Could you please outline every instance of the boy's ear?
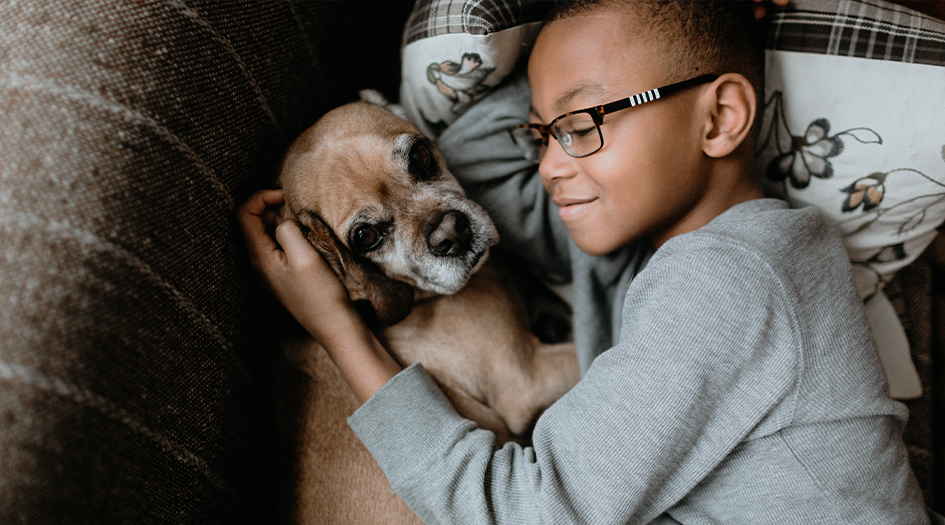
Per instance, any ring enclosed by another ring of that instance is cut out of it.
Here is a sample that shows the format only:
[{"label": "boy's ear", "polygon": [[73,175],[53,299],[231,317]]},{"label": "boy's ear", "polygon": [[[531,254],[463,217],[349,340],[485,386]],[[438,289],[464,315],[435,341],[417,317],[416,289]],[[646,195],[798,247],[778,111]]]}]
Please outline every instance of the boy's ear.
[{"label": "boy's ear", "polygon": [[736,73],[728,73],[721,76],[711,84],[705,95],[710,105],[709,111],[711,118],[706,124],[703,146],[704,153],[713,158],[720,158],[731,154],[749,137],[754,123],[757,109],[757,101],[754,88],[748,78]]}]

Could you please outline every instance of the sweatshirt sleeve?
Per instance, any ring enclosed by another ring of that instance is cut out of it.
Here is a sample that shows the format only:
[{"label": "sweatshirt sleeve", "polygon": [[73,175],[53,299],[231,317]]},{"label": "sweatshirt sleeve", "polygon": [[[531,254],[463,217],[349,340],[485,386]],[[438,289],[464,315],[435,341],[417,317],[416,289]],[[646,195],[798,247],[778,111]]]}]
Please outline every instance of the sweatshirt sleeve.
[{"label": "sweatshirt sleeve", "polygon": [[558,216],[557,211],[543,187],[536,165],[526,160],[508,132],[513,126],[529,122],[528,109],[530,105],[530,92],[524,72],[519,71],[513,75],[463,114],[440,135],[437,142],[450,170],[465,189],[469,197],[484,207],[493,219],[499,232],[502,246],[523,258],[541,272],[570,278],[569,236],[566,229]]},{"label": "sweatshirt sleeve", "polygon": [[459,417],[423,369],[418,364],[403,371],[375,394],[348,421],[382,467],[394,489],[427,524],[648,523],[668,510],[702,480],[747,436],[776,432],[790,421],[799,350],[794,337],[792,307],[778,276],[753,254],[691,246],[671,257],[655,256],[631,286],[624,310],[624,327],[620,343],[600,356],[575,388],[546,411],[535,425],[532,448],[509,444],[496,451],[492,434]]}]

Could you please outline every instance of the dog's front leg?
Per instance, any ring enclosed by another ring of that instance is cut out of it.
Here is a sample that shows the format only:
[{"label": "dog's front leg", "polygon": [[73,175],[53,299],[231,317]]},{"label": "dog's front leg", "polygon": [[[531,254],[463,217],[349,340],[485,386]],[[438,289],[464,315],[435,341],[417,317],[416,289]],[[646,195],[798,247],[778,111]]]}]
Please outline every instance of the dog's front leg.
[{"label": "dog's front leg", "polygon": [[536,343],[533,350],[513,378],[506,376],[506,381],[518,386],[514,388],[502,387],[496,389],[493,404],[497,411],[503,415],[507,428],[513,435],[527,436],[541,413],[571,389],[580,380],[580,371],[573,343],[564,343],[549,345]]}]

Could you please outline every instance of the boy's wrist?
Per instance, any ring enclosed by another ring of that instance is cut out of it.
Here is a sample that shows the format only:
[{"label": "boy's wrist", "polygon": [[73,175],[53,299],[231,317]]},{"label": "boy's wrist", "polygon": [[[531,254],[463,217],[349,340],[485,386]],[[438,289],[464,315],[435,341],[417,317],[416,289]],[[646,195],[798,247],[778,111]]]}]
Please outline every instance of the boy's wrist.
[{"label": "boy's wrist", "polygon": [[324,348],[340,371],[360,402],[364,402],[391,378],[401,371],[402,367],[386,350],[353,307],[344,307],[322,316],[309,331]]},{"label": "boy's wrist", "polygon": [[309,320],[303,324],[307,331],[321,344],[326,347],[343,347],[349,345],[351,341],[358,338],[358,333],[368,328],[356,310],[350,304],[326,311],[320,311],[312,314]]}]

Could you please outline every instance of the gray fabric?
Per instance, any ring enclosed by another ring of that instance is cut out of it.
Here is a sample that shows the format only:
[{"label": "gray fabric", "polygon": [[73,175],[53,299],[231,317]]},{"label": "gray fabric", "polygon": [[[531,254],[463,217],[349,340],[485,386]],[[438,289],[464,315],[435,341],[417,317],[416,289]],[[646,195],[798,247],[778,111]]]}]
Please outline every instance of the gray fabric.
[{"label": "gray fabric", "polygon": [[[259,297],[232,212],[252,190],[265,186],[284,147],[328,108],[357,95],[338,86],[363,88],[386,72],[389,93],[398,80],[396,44],[410,5],[400,5],[402,19],[339,3],[68,0],[55,2],[0,0],[0,302],[0,524],[272,523],[280,497],[274,471],[273,420],[267,398],[270,349],[263,344],[264,312],[274,308]],[[371,25],[387,24],[389,46],[363,58],[348,45],[378,34]],[[365,67],[352,72],[346,59]]]},{"label": "gray fabric", "polygon": [[844,249],[835,231],[817,210],[789,210],[782,201],[760,200],[736,205],[701,229],[669,240],[634,279],[626,295],[619,343],[596,359],[579,384],[541,416],[535,428],[533,449],[511,444],[494,453],[492,433],[477,430],[457,415],[420,366],[411,367],[382,388],[348,420],[383,468],[395,490],[428,523],[674,523],[804,523],[923,524],[929,521],[900,436],[907,410],[889,397]]}]

